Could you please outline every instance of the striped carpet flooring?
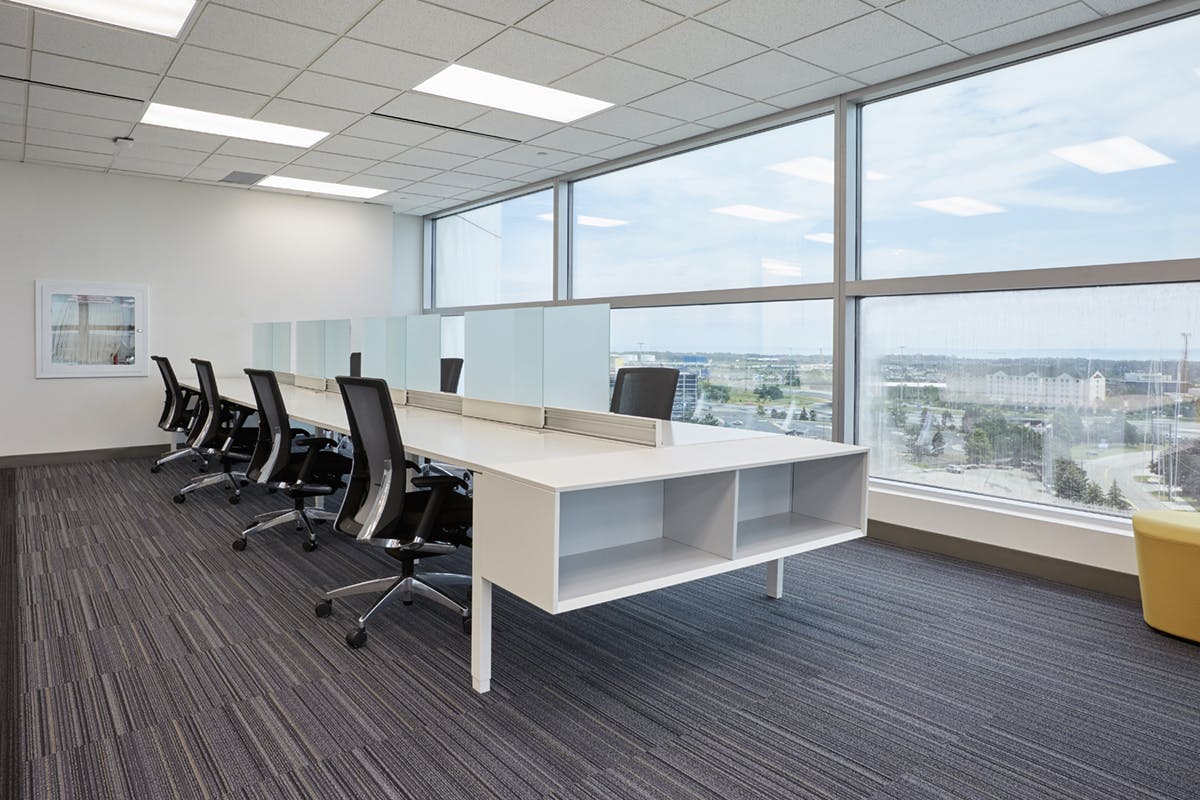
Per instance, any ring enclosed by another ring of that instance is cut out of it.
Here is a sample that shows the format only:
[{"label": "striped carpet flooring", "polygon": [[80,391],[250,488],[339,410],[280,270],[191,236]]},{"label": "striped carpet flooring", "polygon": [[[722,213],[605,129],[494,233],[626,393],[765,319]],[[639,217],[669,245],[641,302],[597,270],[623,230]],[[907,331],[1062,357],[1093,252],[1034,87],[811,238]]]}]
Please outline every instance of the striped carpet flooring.
[{"label": "striped carpet flooring", "polygon": [[[328,619],[316,619],[311,608],[320,589],[394,572],[395,561],[325,533],[319,550],[305,554],[291,531],[265,533],[240,554],[229,548],[234,532],[249,515],[285,504],[251,489],[240,507],[229,506],[218,489],[203,490],[179,507],[169,500],[192,468],[176,464],[153,476],[141,460],[0,470],[0,535],[16,550],[15,644],[5,648],[20,673],[3,717],[19,731],[14,768],[4,770],[22,800],[378,798],[822,798],[888,800],[924,798],[1200,798],[1200,648],[1156,634],[1143,625],[1137,604],[949,559],[858,541],[789,559],[783,601],[763,597],[764,569],[747,570],[554,618],[497,591],[493,692],[479,697],[469,687],[469,643],[450,614],[426,604],[390,608],[374,623],[367,648],[351,652],[341,641],[351,616],[345,603]],[[440,559],[439,568],[466,570],[469,553]],[[15,561],[0,547],[0,569]]]}]

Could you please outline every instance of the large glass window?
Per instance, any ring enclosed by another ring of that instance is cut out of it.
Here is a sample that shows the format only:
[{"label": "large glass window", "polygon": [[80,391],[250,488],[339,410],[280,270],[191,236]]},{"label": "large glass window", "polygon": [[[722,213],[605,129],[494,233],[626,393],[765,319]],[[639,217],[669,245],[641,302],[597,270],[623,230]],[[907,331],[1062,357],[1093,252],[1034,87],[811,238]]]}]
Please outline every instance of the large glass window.
[{"label": "large glass window", "polygon": [[863,110],[862,275],[871,278],[1006,270],[1198,257],[1200,253],[1200,194],[1193,189],[1200,181],[1200,77],[1196,43],[1200,40],[1199,16],[868,105]]},{"label": "large glass window", "polygon": [[612,377],[621,366],[668,366],[680,371],[673,419],[829,440],[832,426],[832,300],[816,300],[715,305],[613,309],[611,319],[611,353]]},{"label": "large glass window", "polygon": [[766,286],[831,281],[833,273],[833,120],[826,116],[601,175],[573,184],[573,296],[595,297]]},{"label": "large glass window", "polygon": [[1127,515],[1136,510],[1200,508],[1200,421],[1196,418],[1200,390],[1200,365],[1184,356],[1195,352],[1200,283],[864,299],[861,304],[859,441],[872,447],[872,473],[876,476],[1009,498]]},{"label": "large glass window", "polygon": [[435,306],[451,307],[551,300],[553,292],[553,225],[553,195],[551,189],[437,219],[434,224],[434,268]]}]

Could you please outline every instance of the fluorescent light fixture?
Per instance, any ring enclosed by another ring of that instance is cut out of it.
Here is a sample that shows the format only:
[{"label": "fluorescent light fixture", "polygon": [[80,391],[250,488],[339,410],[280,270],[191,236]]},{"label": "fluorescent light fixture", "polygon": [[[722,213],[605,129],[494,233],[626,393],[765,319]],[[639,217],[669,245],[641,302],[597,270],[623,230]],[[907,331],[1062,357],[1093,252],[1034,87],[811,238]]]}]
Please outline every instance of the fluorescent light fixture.
[{"label": "fluorescent light fixture", "polygon": [[195,0],[13,0],[20,4],[67,15],[174,38],[178,35],[195,5]]},{"label": "fluorescent light fixture", "polygon": [[803,237],[807,240],[824,244],[834,244],[834,233],[816,233],[814,234],[807,234]]},{"label": "fluorescent light fixture", "polygon": [[152,102],[140,122],[145,124],[230,137],[308,148],[330,134],[326,132],[167,105]]},{"label": "fluorescent light fixture", "polygon": [[[833,160],[817,157],[807,157],[791,161],[783,162],[769,166],[769,170],[805,179],[832,185],[835,181],[835,164]],[[869,169],[865,174],[865,178],[870,181],[885,180],[887,175]]]},{"label": "fluorescent light fixture", "polygon": [[611,103],[458,65],[450,65],[432,77],[415,87],[416,91],[564,123],[573,121],[610,107]]},{"label": "fluorescent light fixture", "polygon": [[285,177],[276,175],[263,177],[256,185],[269,188],[285,189],[302,192],[323,194],[361,199],[370,199],[386,193],[387,190],[374,188]]},{"label": "fluorescent light fixture", "polygon": [[[577,216],[577,223],[584,226],[605,228],[622,226],[629,224],[630,221],[583,215]],[[538,214],[536,219],[553,222],[554,220],[554,214],[550,213]]]},{"label": "fluorescent light fixture", "polygon": [[999,213],[1006,211],[1003,207],[971,198],[958,196],[916,202],[916,205],[931,210],[951,215],[965,217]]},{"label": "fluorescent light fixture", "polygon": [[1128,136],[1123,136],[1079,145],[1058,148],[1051,151],[1055,156],[1099,174],[1108,174],[1175,163],[1173,159]]},{"label": "fluorescent light fixture", "polygon": [[800,219],[802,216],[793,213],[743,204],[735,205],[712,209],[712,213],[714,213],[772,223]]},{"label": "fluorescent light fixture", "polygon": [[797,263],[779,259],[765,258],[761,258],[761,267],[763,272],[773,275],[798,278],[802,276],[802,266]]}]

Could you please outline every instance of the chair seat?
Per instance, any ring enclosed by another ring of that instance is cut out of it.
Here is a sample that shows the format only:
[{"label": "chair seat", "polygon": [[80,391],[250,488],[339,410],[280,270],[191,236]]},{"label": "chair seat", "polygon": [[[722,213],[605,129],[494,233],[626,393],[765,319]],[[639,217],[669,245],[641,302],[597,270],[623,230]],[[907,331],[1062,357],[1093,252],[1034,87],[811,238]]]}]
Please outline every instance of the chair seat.
[{"label": "chair seat", "polygon": [[1180,511],[1137,512],[1133,520],[1144,619],[1148,625],[1160,631],[1200,643],[1200,513]]},{"label": "chair seat", "polygon": [[[458,492],[450,492],[446,496],[438,516],[438,524],[431,533],[430,540],[461,546],[468,546],[471,542],[468,532],[472,522],[472,499]],[[401,516],[401,525],[405,530],[412,531],[418,527],[432,493],[428,491],[414,491],[406,493],[404,510]],[[401,559],[411,559],[420,551],[398,548],[386,550],[393,557]],[[387,534],[383,534],[381,538],[392,538]]]},{"label": "chair seat", "polygon": [[288,463],[276,477],[278,482],[289,484],[287,491],[299,494],[331,494],[343,486],[342,477],[350,471],[352,464],[350,459],[334,451],[324,450],[316,454],[306,482],[299,486],[295,485],[304,462],[304,456],[298,456]]}]

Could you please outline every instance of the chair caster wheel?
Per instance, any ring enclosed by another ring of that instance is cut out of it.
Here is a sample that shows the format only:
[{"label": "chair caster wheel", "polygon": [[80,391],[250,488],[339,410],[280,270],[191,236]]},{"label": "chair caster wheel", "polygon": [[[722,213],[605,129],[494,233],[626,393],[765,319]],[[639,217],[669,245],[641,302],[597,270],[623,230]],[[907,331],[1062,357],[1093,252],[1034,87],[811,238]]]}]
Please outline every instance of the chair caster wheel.
[{"label": "chair caster wheel", "polygon": [[267,493],[270,494],[275,494],[277,491],[277,489],[273,487],[267,489]]},{"label": "chair caster wheel", "polygon": [[241,480],[240,482],[239,480],[240,487],[245,487],[250,485],[250,482],[247,480]]},{"label": "chair caster wheel", "polygon": [[354,629],[346,634],[345,641],[350,648],[355,649],[362,647],[365,643],[367,639],[367,632],[363,629]]},{"label": "chair caster wheel", "polygon": [[462,618],[461,622],[462,628],[462,632],[466,635],[471,635],[471,618],[468,616]]},{"label": "chair caster wheel", "polygon": [[411,599],[405,599],[407,600],[402,600],[402,604],[406,606],[408,606],[412,605],[414,601]]},{"label": "chair caster wheel", "polygon": [[303,551],[307,552],[311,552],[317,549],[318,545],[316,541],[312,540],[305,540],[302,545]]},{"label": "chair caster wheel", "polygon": [[232,505],[236,505],[240,503],[240,496],[235,494],[228,497],[228,502]]},{"label": "chair caster wheel", "polygon": [[157,474],[161,471],[162,467],[156,464],[151,466],[150,471],[152,474]]},{"label": "chair caster wheel", "polygon": [[332,600],[327,599],[318,602],[315,606],[315,613],[318,618],[324,618],[330,616],[332,612]]},{"label": "chair caster wheel", "polygon": [[238,551],[244,551],[247,546],[247,540],[240,538],[235,540],[232,544],[233,550]]},{"label": "chair caster wheel", "polygon": [[173,502],[177,504],[183,504],[186,500],[186,496],[182,494],[177,494],[172,498]]}]

